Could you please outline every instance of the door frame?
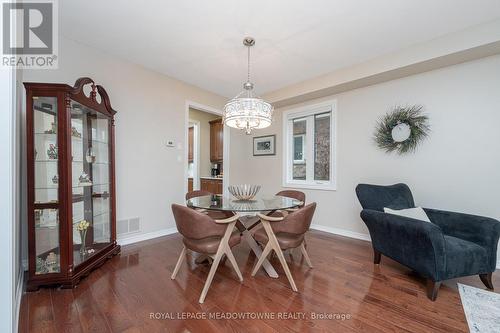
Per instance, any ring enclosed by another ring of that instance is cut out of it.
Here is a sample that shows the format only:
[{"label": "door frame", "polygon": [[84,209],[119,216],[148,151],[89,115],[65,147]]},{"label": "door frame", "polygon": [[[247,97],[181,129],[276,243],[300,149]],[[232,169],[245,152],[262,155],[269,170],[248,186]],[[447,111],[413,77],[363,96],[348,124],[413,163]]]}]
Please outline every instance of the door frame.
[{"label": "door frame", "polygon": [[[185,113],[184,136],[185,147],[184,152],[184,193],[187,193],[188,189],[187,181],[188,175],[188,138],[189,116],[189,109],[192,108],[201,111],[221,116],[223,116],[223,111],[200,103],[189,100],[186,100],[185,105]],[[230,129],[224,124],[223,145],[223,179],[222,177],[223,185],[223,195],[226,196],[229,194],[227,188],[229,183],[230,165],[229,155],[230,147]]]},{"label": "door frame", "polygon": [[[189,119],[188,124],[188,129],[192,124],[193,128],[193,165],[194,163],[193,170],[193,190],[200,190],[200,177],[199,179],[200,173],[200,143],[201,145],[200,136],[200,122],[196,120]],[[189,145],[189,141],[188,144]]]}]

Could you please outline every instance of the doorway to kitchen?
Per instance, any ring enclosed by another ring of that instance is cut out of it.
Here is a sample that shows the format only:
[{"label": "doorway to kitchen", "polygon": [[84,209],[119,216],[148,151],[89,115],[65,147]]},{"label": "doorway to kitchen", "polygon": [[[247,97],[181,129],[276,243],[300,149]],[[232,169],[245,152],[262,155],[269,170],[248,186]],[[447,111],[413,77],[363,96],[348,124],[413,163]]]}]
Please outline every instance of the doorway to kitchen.
[{"label": "doorway to kitchen", "polygon": [[223,195],[227,190],[229,163],[228,153],[229,149],[229,129],[225,128],[222,121],[222,112],[216,109],[192,102],[186,102],[186,151],[185,168],[186,172],[185,179],[185,192],[196,190],[205,190],[216,194]]}]

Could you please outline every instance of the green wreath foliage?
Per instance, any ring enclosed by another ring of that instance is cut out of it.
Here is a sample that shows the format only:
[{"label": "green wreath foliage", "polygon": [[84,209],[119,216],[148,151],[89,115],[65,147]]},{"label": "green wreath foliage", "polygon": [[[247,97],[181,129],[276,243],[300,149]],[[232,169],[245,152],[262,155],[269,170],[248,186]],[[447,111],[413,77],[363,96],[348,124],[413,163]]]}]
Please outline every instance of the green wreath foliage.
[{"label": "green wreath foliage", "polygon": [[[428,116],[423,113],[423,106],[419,105],[414,105],[412,106],[397,106],[390,112],[380,118],[377,123],[374,135],[374,139],[378,147],[388,152],[396,151],[397,153],[402,154],[415,151],[419,143],[429,135],[430,129],[428,122]],[[395,142],[392,137],[392,130],[397,124],[405,123],[409,125],[411,130],[409,138],[402,142]]]}]

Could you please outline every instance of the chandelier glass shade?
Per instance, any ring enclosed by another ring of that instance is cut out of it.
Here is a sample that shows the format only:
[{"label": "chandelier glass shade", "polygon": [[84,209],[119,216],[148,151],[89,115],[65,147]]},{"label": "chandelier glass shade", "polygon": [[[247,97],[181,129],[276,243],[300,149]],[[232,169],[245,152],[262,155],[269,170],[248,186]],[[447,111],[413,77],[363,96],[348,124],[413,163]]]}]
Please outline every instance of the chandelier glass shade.
[{"label": "chandelier glass shade", "polygon": [[230,127],[245,130],[246,134],[251,134],[252,129],[261,129],[270,126],[272,122],[272,117],[273,109],[272,105],[254,94],[253,89],[254,85],[250,81],[250,46],[255,45],[255,40],[249,36],[244,39],[244,45],[248,47],[248,81],[243,85],[244,90],[235,97],[226,103],[224,107],[224,124]]}]

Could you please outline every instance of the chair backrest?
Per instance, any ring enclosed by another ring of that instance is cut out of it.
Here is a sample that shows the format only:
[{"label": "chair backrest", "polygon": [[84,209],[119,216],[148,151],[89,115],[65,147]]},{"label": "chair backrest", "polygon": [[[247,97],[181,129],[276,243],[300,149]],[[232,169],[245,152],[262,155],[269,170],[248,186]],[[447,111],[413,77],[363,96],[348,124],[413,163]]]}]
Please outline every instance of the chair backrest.
[{"label": "chair backrest", "polygon": [[277,193],[276,194],[276,195],[281,196],[289,197],[303,202],[304,203],[300,206],[298,207],[304,207],[306,198],[305,193],[295,190],[284,190]]},{"label": "chair backrest", "polygon": [[271,225],[275,233],[282,232],[298,235],[306,233],[309,230],[316,207],[316,203],[314,202],[307,205],[287,215],[282,221],[278,222],[272,222]]},{"label": "chair backrest", "polygon": [[202,196],[212,195],[214,194],[210,192],[205,190],[193,190],[195,191],[191,191],[187,193],[186,192],[185,199],[188,200],[192,198]]},{"label": "chair backrest", "polygon": [[223,236],[226,229],[226,225],[218,224],[209,216],[187,207],[176,204],[172,204],[172,209],[177,228],[180,234],[189,239],[201,239],[216,236]]},{"label": "chair backrest", "polygon": [[394,209],[398,209],[414,208],[415,206],[414,200],[411,192],[409,188],[406,184],[400,183],[395,185],[385,186],[380,185],[360,184],[356,186],[356,193],[358,198],[364,210],[365,209],[369,209],[383,212],[384,207]]}]

